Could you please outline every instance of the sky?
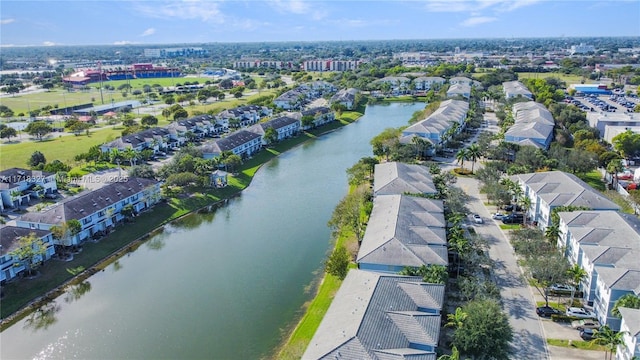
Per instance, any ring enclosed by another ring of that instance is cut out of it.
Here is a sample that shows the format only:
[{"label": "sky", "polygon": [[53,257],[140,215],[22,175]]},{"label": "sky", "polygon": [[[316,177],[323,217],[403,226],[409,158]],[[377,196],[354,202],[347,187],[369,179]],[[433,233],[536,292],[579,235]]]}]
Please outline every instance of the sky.
[{"label": "sky", "polygon": [[173,0],[169,1],[153,0],[141,1],[119,0],[1,0],[0,5],[0,46],[103,45],[232,42],[309,41],[416,39],[557,37],[626,36],[640,36],[640,0],[415,0],[411,1],[387,0],[318,1],[314,0]]}]

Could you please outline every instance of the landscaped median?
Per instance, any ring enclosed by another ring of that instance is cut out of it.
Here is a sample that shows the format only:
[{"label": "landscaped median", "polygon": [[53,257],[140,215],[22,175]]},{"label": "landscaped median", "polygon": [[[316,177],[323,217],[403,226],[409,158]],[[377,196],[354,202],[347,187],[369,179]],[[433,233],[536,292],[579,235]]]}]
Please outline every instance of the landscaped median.
[{"label": "landscaped median", "polygon": [[[35,279],[10,282],[3,287],[4,296],[0,308],[0,330],[3,330],[26,315],[33,310],[63,293],[69,285],[82,281],[128,252],[135,250],[140,244],[147,240],[154,231],[162,231],[162,226],[192,212],[235,196],[247,187],[260,166],[280,154],[313,138],[351,123],[340,118],[340,120],[284,141],[262,151],[249,160],[245,161],[239,173],[229,177],[228,186],[222,189],[202,188],[191,188],[187,190],[190,196],[171,198],[155,206],[152,210],[142,213],[134,219],[136,225],[127,224],[124,232],[124,226],[120,226],[113,232],[96,243],[88,241],[83,244],[82,252],[69,262],[52,260],[47,262],[39,269],[40,275]],[[66,270],[78,268],[88,269],[75,277]]]}]

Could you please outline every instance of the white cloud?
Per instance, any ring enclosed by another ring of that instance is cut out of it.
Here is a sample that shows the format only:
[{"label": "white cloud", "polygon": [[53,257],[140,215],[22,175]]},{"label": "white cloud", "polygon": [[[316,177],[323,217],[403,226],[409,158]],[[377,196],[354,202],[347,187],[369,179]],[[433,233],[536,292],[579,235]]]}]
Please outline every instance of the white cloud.
[{"label": "white cloud", "polygon": [[156,29],[154,28],[149,28],[145,30],[140,36],[144,37],[147,36],[153,35],[156,31]]},{"label": "white cloud", "polygon": [[492,22],[497,20],[497,18],[493,17],[477,16],[479,17],[472,17],[467,19],[460,23],[461,26],[467,27],[471,27],[482,24]]},{"label": "white cloud", "polygon": [[8,19],[2,19],[0,20],[0,24],[3,25],[9,24],[15,22],[15,19],[11,18],[6,18]]},{"label": "white cloud", "polygon": [[447,1],[443,0],[428,0],[426,6],[427,11],[434,12],[475,12],[483,10],[491,10],[499,12],[507,12],[515,10],[519,8],[532,5],[543,0],[451,0]]},{"label": "white cloud", "polygon": [[126,40],[122,40],[120,41],[116,41],[112,44],[115,45],[128,45],[135,44],[137,43],[130,41]]},{"label": "white cloud", "polygon": [[315,20],[320,20],[324,18],[328,15],[327,11],[318,7],[320,4],[317,2],[312,5],[308,2],[301,0],[270,0],[268,3],[274,8],[278,11],[282,13],[291,13],[301,15],[309,15]]},{"label": "white cloud", "polygon": [[50,41],[44,41],[42,45],[45,46],[53,46],[58,45],[54,42]]},{"label": "white cloud", "polygon": [[218,2],[211,1],[189,0],[181,0],[183,1],[159,2],[145,2],[136,4],[137,11],[146,16],[155,18],[168,19],[174,19],[191,20],[198,19],[202,21],[209,22],[224,23],[224,16],[218,7]]}]

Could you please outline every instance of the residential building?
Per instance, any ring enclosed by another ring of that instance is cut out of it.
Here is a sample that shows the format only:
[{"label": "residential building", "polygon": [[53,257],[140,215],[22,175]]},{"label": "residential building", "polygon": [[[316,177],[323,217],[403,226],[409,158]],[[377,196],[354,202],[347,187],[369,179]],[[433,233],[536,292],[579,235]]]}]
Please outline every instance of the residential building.
[{"label": "residential building", "polygon": [[299,134],[301,124],[299,120],[288,116],[282,116],[252,126],[247,129],[250,132],[252,132],[261,136],[263,145],[267,145],[267,141],[264,137],[265,133],[268,128],[272,128],[276,131],[277,135],[276,141],[281,141]]},{"label": "residential building", "polygon": [[165,128],[156,127],[132,134],[123,136],[117,139],[99,146],[102,152],[109,152],[115,149],[121,151],[125,151],[128,149],[132,149],[136,151],[141,151],[145,149],[150,149],[156,152],[165,150],[168,148],[171,141],[171,134],[169,130]]},{"label": "residential building", "polygon": [[354,88],[350,88],[348,89],[343,89],[338,91],[331,99],[330,103],[338,103],[344,106],[348,110],[352,110],[355,105],[355,98],[358,90]]},{"label": "residential building", "polygon": [[318,127],[331,122],[335,120],[335,115],[333,111],[327,107],[316,107],[301,111],[301,117],[308,116],[312,116],[314,120],[312,125],[304,126],[301,125],[302,129],[305,130],[312,128]]},{"label": "residential building", "polygon": [[418,267],[431,264],[438,265],[448,265],[448,256],[446,244],[446,225],[442,201],[404,195],[378,195],[374,198],[372,211],[361,244],[357,257],[357,262],[360,269],[366,270],[397,273],[405,267]]},{"label": "residential building", "polygon": [[551,212],[554,208],[562,206],[582,206],[594,210],[612,210],[616,211],[621,208],[583,181],[574,175],[559,171],[552,171],[548,172],[543,172],[520,174],[511,176],[512,180],[519,184],[523,191],[523,195],[527,197],[532,201],[530,207],[527,211],[529,219],[543,229],[551,224]]},{"label": "residential building", "polygon": [[274,104],[279,108],[286,110],[293,110],[302,108],[306,102],[308,97],[307,93],[307,89],[302,87],[298,87],[282,94],[275,99],[274,100]]},{"label": "residential building", "polygon": [[640,256],[640,221],[637,217],[615,211],[574,211],[572,212],[559,212],[559,227],[558,248],[563,249],[571,264],[576,264],[585,270],[587,275],[580,285],[584,299],[588,304],[592,304],[596,296],[596,287],[598,275],[597,269],[601,267],[640,270],[640,264],[637,260]]},{"label": "residential building", "polygon": [[599,321],[603,324],[607,324],[613,331],[620,331],[621,320],[610,313],[619,298],[627,294],[632,294],[636,296],[640,296],[640,270],[633,270],[621,268],[601,267],[594,268],[598,275],[595,297],[593,304],[593,308]]},{"label": "residential building", "polygon": [[199,148],[202,150],[204,159],[209,159],[220,156],[224,151],[229,151],[243,158],[248,158],[257,152],[262,148],[262,139],[261,135],[245,130],[239,130],[223,138],[217,139],[206,143]]},{"label": "residential building", "polygon": [[363,359],[380,360],[412,358],[410,359],[435,360],[441,325],[441,314],[444,298],[444,285],[423,283],[420,278],[381,274],[353,269],[347,275],[301,359]]},{"label": "residential building", "polygon": [[329,71],[342,71],[353,70],[357,69],[361,62],[357,60],[309,60],[302,63],[302,69],[305,71],[314,71],[318,72]]},{"label": "residential building", "polygon": [[433,146],[430,151],[433,155],[437,148],[441,147],[445,142],[449,140],[449,135],[450,129],[454,128],[456,133],[464,130],[466,116],[469,108],[468,102],[459,100],[454,100],[450,99],[442,102],[437,110],[426,118],[408,127],[402,131],[401,141],[405,138],[415,136],[428,140]]},{"label": "residential building", "polygon": [[0,229],[0,283],[3,284],[7,281],[10,281],[26,269],[25,264],[14,257],[11,253],[18,249],[20,238],[28,236],[33,233],[37,237],[41,239],[46,248],[45,252],[42,256],[38,256],[33,259],[34,264],[48,260],[55,254],[52,233],[46,230],[29,229],[12,226],[2,226]]},{"label": "residential building", "polygon": [[631,360],[636,358],[640,358],[640,309],[624,308],[620,308],[620,313],[622,316],[620,331],[623,335],[623,343],[617,346],[616,353],[616,360]]},{"label": "residential building", "polygon": [[581,54],[594,53],[596,48],[592,45],[588,45],[584,43],[580,43],[579,45],[573,45],[571,46],[569,51],[570,55]]},{"label": "residential building", "polygon": [[519,81],[511,81],[503,83],[503,88],[505,96],[505,99],[510,99],[518,97],[524,97],[533,100],[533,95],[526,87],[526,86]]},{"label": "residential building", "polygon": [[164,58],[187,57],[199,57],[206,56],[210,53],[208,50],[198,47],[186,47],[182,48],[166,48],[144,49],[144,57],[149,58]]},{"label": "residential building", "polygon": [[376,164],[374,170],[374,195],[393,195],[412,194],[427,195],[436,194],[437,192],[430,173],[429,168],[420,165],[408,164],[397,162],[384,162],[386,163]]},{"label": "residential building", "polygon": [[151,207],[161,199],[160,188],[160,183],[154,180],[130,177],[118,182],[114,182],[92,191],[83,193],[66,199],[50,208],[40,212],[30,212],[23,215],[16,221],[18,227],[30,229],[50,230],[51,226],[58,225],[72,220],[78,220],[82,226],[80,232],[68,239],[55,240],[55,245],[68,246],[77,245],[90,238],[101,236],[111,231],[116,224],[126,218],[122,213],[123,208],[130,206],[134,215]]},{"label": "residential building", "polygon": [[255,124],[264,117],[271,116],[273,112],[271,109],[265,106],[253,105],[246,105],[223,111],[217,115],[217,117],[221,123],[226,124],[234,128],[241,127],[246,127]]},{"label": "residential building", "polygon": [[389,76],[378,80],[374,81],[374,84],[379,84],[381,85],[388,84],[390,92],[395,95],[403,94],[409,89],[409,85],[412,81],[408,78],[403,76]]},{"label": "residential building", "polygon": [[470,98],[471,90],[471,86],[467,84],[463,83],[455,83],[457,84],[452,84],[447,91],[446,94],[448,98],[459,97],[463,97],[467,99]]},{"label": "residential building", "polygon": [[453,77],[449,79],[449,83],[452,85],[459,84],[464,84],[470,86],[474,85],[473,84],[473,80],[466,77]]},{"label": "residential building", "polygon": [[544,150],[548,149],[553,139],[553,131],[555,122],[551,113],[542,104],[532,101],[515,103],[512,111],[515,122],[505,133],[505,141],[522,145],[532,145]]},{"label": "residential building", "polygon": [[442,87],[446,81],[443,77],[426,77],[422,76],[414,79],[412,84],[415,84],[415,90],[422,91],[427,91],[432,89],[436,90]]},{"label": "residential building", "polygon": [[291,62],[283,61],[263,60],[259,60],[255,59],[253,60],[240,60],[234,62],[234,68],[237,69],[261,68],[276,69],[292,69],[296,66]]},{"label": "residential building", "polygon": [[11,168],[6,170],[0,171],[0,210],[28,205],[31,199],[37,199],[42,195],[51,194],[57,192],[56,174],[35,170],[30,170],[19,168]]}]

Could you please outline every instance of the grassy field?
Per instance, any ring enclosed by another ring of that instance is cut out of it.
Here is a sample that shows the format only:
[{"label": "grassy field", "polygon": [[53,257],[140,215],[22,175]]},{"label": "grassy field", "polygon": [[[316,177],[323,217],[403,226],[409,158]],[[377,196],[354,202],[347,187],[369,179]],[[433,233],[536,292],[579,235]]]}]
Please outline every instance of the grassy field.
[{"label": "grassy field", "polygon": [[579,84],[583,82],[589,83],[589,79],[585,79],[584,77],[578,75],[558,73],[552,72],[546,73],[524,72],[518,72],[518,79],[535,78],[543,79],[548,78],[557,78],[567,83],[567,85],[574,84]]},{"label": "grassy field", "polygon": [[581,341],[558,339],[547,339],[547,343],[550,345],[562,347],[582,349],[583,350],[589,350],[604,351],[607,349],[603,345],[599,345],[588,341],[579,340]]},{"label": "grassy field", "polygon": [[[26,114],[30,111],[43,108],[48,105],[61,108],[76,105],[91,103],[95,105],[102,105],[101,97],[99,90],[93,88],[87,91],[75,91],[71,92],[60,89],[54,90],[47,92],[24,94],[18,94],[14,96],[0,98],[0,105],[4,105],[13,110],[16,115],[21,113]],[[121,91],[114,91],[112,92],[104,90],[102,96],[104,100],[104,104],[110,104],[112,99],[116,102],[127,100],[136,100],[134,96],[123,97]]]},{"label": "grassy field", "polygon": [[599,191],[605,191],[605,184],[603,181],[603,177],[601,173],[597,170],[595,170],[585,174],[580,174],[578,175],[580,179],[584,181],[588,184],[595,189]]}]

